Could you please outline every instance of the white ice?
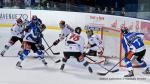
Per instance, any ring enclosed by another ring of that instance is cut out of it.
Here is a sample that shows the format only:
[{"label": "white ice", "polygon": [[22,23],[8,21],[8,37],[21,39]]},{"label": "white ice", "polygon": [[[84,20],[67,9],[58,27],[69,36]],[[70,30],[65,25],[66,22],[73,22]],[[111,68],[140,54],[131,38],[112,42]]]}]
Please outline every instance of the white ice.
[{"label": "white ice", "polygon": [[[86,68],[85,68],[80,64],[73,58],[70,59],[66,65],[66,66],[63,72],[59,70],[61,63],[55,64],[50,58],[46,58],[47,63],[48,61],[48,67],[44,66],[40,60],[27,57],[23,63],[22,62],[23,67],[21,70],[16,68],[15,65],[19,58],[17,56],[16,58],[20,45],[20,44],[18,41],[16,44],[7,51],[5,55],[7,57],[0,57],[0,84],[121,84],[119,83],[126,84],[132,83],[135,84],[149,84],[150,82],[150,75],[144,75],[140,73],[144,70],[140,69],[134,69],[135,73],[135,77],[131,77],[133,78],[132,80],[126,79],[124,79],[123,75],[127,74],[127,70],[117,67],[115,67],[120,69],[120,71],[115,73],[110,73],[105,76],[100,76],[96,75],[96,72],[107,72],[99,66],[95,64],[90,65],[94,68],[93,69],[94,73],[92,74],[89,73]],[[8,28],[1,28],[0,31],[0,51],[1,51],[10,38],[10,29]],[[57,39],[58,35],[60,31],[52,30],[47,30],[44,32],[44,36],[50,46],[54,40]],[[64,43],[63,42],[58,45],[59,46],[53,47],[53,48],[55,52],[61,52],[62,54],[62,51],[64,47]],[[109,69],[117,62],[119,61],[115,60],[112,60],[112,64],[104,65],[105,67]],[[59,56],[54,56],[50,51],[48,52],[52,57],[53,55],[55,60],[59,59],[63,57],[63,56],[61,53]],[[29,55],[33,55],[35,54],[31,54]],[[150,62],[148,63],[149,65],[150,63]],[[140,78],[142,79],[137,79]],[[136,77],[136,81],[135,79]]]}]

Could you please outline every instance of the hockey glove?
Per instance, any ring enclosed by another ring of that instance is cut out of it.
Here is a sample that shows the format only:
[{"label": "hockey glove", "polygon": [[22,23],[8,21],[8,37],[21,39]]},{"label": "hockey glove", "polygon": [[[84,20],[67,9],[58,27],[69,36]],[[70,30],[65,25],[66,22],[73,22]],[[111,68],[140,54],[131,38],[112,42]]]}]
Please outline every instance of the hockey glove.
[{"label": "hockey glove", "polygon": [[58,39],[55,41],[54,41],[53,45],[55,46],[61,41]]}]

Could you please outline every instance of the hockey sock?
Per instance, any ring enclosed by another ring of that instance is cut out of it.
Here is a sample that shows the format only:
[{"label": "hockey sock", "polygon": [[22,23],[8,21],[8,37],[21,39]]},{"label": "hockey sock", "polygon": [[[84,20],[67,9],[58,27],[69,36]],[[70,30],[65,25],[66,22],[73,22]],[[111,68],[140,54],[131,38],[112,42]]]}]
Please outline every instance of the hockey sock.
[{"label": "hockey sock", "polygon": [[21,53],[23,54],[18,55],[20,56],[20,60],[23,61],[24,59],[30,52],[29,50],[25,50]]},{"label": "hockey sock", "polygon": [[11,45],[10,43],[6,44],[4,47],[4,51],[8,50]]},{"label": "hockey sock", "polygon": [[36,52],[38,56],[39,57],[37,58],[44,59],[44,53],[41,51],[43,50],[39,50]]},{"label": "hockey sock", "polygon": [[128,70],[133,70],[131,61],[129,59],[125,57],[124,60],[125,63]]},{"label": "hockey sock", "polygon": [[139,61],[141,67],[146,67],[147,66],[146,62],[142,60],[143,61]]},{"label": "hockey sock", "polygon": [[67,59],[63,58],[62,59],[63,64],[65,64],[67,61]]},{"label": "hockey sock", "polygon": [[88,67],[89,66],[89,62],[85,60],[84,60],[80,62],[84,65],[82,66]]}]

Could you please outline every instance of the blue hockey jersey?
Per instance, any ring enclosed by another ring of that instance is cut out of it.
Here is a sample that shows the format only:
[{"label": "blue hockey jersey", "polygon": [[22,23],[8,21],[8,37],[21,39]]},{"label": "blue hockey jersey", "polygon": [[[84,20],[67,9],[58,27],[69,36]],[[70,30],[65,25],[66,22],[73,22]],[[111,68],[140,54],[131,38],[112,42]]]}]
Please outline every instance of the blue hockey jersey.
[{"label": "blue hockey jersey", "polygon": [[124,34],[122,41],[122,44],[126,54],[127,53],[128,53],[129,51],[136,52],[134,53],[139,52],[145,49],[144,42],[143,43],[144,34],[143,33],[139,33],[131,32],[127,34]]}]

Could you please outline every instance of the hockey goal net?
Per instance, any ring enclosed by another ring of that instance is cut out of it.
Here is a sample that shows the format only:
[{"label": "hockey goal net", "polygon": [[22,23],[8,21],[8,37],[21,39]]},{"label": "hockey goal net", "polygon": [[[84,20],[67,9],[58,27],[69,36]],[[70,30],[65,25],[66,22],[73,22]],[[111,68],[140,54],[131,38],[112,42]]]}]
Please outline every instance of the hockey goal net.
[{"label": "hockey goal net", "polygon": [[[122,41],[122,34],[119,32],[121,31],[113,28],[103,27],[100,29],[100,34],[102,41],[103,39],[104,51],[103,56],[104,56],[109,60],[113,60],[111,59],[116,60],[117,60],[117,62],[121,61],[124,57],[124,51],[123,49],[121,39]],[[133,67],[139,67],[137,63],[135,61],[131,62],[133,63]],[[125,65],[125,64],[123,61],[119,63],[120,67],[124,67]],[[133,57],[132,59],[134,59]]]}]

